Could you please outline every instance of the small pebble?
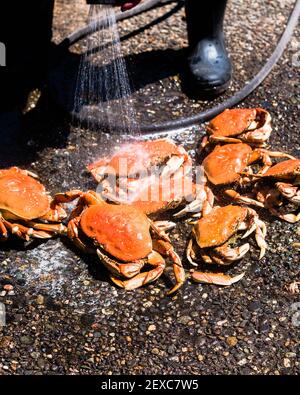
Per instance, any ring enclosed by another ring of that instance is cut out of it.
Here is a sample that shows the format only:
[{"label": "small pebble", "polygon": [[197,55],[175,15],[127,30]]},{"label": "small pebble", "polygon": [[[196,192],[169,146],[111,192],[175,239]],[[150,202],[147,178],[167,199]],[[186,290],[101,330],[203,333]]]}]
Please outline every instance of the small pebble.
[{"label": "small pebble", "polygon": [[181,324],[187,325],[191,320],[191,317],[189,316],[183,316],[179,317],[177,321]]},{"label": "small pebble", "polygon": [[233,347],[237,345],[238,341],[238,339],[236,337],[232,336],[228,337],[227,336],[226,342],[229,347]]},{"label": "small pebble", "polygon": [[21,336],[20,340],[22,344],[26,345],[30,345],[34,343],[34,339],[32,337],[28,336]]},{"label": "small pebble", "polygon": [[151,352],[153,353],[151,354],[158,355],[160,354],[160,350],[157,348],[153,348]]},{"label": "small pebble", "polygon": [[39,305],[43,305],[44,303],[44,296],[40,295],[38,295],[36,299],[37,304]]},{"label": "small pebble", "polygon": [[156,325],[152,324],[150,326],[149,324],[148,331],[151,332],[156,330]]},{"label": "small pebble", "polygon": [[284,358],[283,363],[284,367],[288,368],[291,367],[291,363],[290,359],[286,358]]},{"label": "small pebble", "polygon": [[241,359],[243,360],[238,361],[238,365],[240,366],[244,366],[247,362],[246,358]]}]

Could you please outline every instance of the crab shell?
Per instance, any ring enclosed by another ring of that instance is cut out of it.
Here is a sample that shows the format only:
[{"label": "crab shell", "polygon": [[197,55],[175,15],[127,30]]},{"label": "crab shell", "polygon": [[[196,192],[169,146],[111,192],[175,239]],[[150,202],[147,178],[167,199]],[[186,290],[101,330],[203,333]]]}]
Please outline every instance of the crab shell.
[{"label": "crab shell", "polygon": [[103,158],[87,166],[88,169],[99,183],[102,179],[104,174],[112,172],[119,177],[134,177],[141,172],[146,171],[152,166],[157,166],[164,165],[173,156],[179,156],[190,163],[190,159],[184,148],[175,144],[171,139],[158,139],[149,141],[130,144],[124,146],[115,154],[109,158]]},{"label": "crab shell", "polygon": [[11,169],[0,170],[0,209],[10,213],[19,218],[29,220],[39,218],[46,214],[50,209],[50,200],[43,185],[24,171],[16,167],[9,168]]},{"label": "crab shell", "polygon": [[155,214],[171,209],[175,209],[183,202],[188,202],[193,201],[196,195],[196,184],[192,183],[188,184],[186,179],[180,173],[179,178],[173,177],[166,181],[163,179],[158,177],[150,179],[150,178],[138,182],[138,184],[132,194],[129,194],[124,204],[129,204],[143,211],[146,215]]},{"label": "crab shell", "polygon": [[230,205],[223,207],[219,207],[212,210],[210,214],[200,219],[195,225],[193,230],[197,243],[200,248],[206,248],[220,246],[230,239],[236,232],[240,224],[246,219],[248,212],[247,208],[237,206]]},{"label": "crab shell", "polygon": [[236,144],[228,144],[221,146],[216,146],[212,152],[205,158],[202,164],[206,175],[211,183],[215,185],[219,185],[232,183],[236,181],[240,178],[240,173],[245,170],[245,169],[249,163],[253,150],[249,145],[242,143],[238,143]]},{"label": "crab shell", "polygon": [[270,116],[268,112],[261,108],[256,108],[252,109],[227,109],[216,117],[210,121],[207,127],[207,132],[212,135],[216,137],[233,137],[238,136],[245,132],[249,131],[254,130],[268,122],[270,122]]},{"label": "crab shell", "polygon": [[[94,163],[88,165],[88,169],[103,188],[102,197],[108,200],[124,204],[134,205],[148,215],[178,207],[182,202],[192,201],[195,196],[196,188],[192,183],[188,184],[187,179],[191,176],[190,172],[192,164],[191,158],[182,146],[178,146],[171,139],[159,139],[150,141],[129,144],[123,147],[114,155],[110,158],[104,158]],[[113,176],[111,180],[109,176]]]},{"label": "crab shell", "polygon": [[103,204],[98,204],[87,208],[82,214],[80,221],[81,229],[85,235],[93,240],[95,245],[101,246],[107,253],[121,261],[126,262],[132,262],[147,257],[152,250],[152,241],[150,233],[150,224],[148,218],[139,210],[131,206],[123,206]]},{"label": "crab shell", "polygon": [[291,159],[289,160],[283,161],[278,163],[270,168],[267,172],[263,174],[263,177],[272,177],[277,179],[286,180],[290,180],[300,175],[300,159]]}]

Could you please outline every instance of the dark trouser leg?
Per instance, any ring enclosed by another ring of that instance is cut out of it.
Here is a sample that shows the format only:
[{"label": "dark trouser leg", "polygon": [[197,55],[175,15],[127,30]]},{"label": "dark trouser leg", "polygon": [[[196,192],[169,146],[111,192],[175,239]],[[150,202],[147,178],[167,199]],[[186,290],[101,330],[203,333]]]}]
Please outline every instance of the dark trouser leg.
[{"label": "dark trouser leg", "polygon": [[29,90],[36,86],[44,75],[46,70],[52,33],[52,18],[53,14],[54,0],[27,0],[19,2],[5,2],[0,7],[0,41],[6,46],[6,67],[0,67],[0,84],[1,88],[0,97],[0,111],[5,111],[15,107],[17,105],[22,105]]},{"label": "dark trouser leg", "polygon": [[225,47],[223,31],[223,22],[227,0],[186,0],[186,12],[188,33],[190,48],[190,56],[188,60],[189,72],[189,78],[199,93],[211,95],[222,93],[228,87],[231,77],[231,64]]}]

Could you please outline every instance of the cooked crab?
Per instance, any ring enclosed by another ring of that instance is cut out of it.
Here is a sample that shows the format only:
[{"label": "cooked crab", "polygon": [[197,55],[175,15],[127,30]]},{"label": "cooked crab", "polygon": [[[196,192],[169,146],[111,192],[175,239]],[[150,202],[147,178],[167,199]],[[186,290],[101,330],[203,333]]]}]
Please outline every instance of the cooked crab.
[{"label": "cooked crab", "polygon": [[60,223],[67,215],[57,199],[52,199],[47,193],[44,186],[40,182],[36,180],[37,176],[33,173],[13,166],[12,168],[0,170],[0,240],[4,241],[8,238],[9,234],[13,234],[23,239],[28,240],[31,238],[49,238],[56,234],[64,233],[67,229]]},{"label": "cooked crab", "polygon": [[206,130],[209,135],[204,137],[201,144],[202,149],[210,143],[214,144],[218,143],[236,143],[245,142],[256,147],[262,147],[266,146],[266,142],[269,138],[272,131],[271,124],[271,116],[267,111],[261,108],[245,109],[227,109],[209,122],[206,128]]},{"label": "cooked crab", "polygon": [[[251,233],[255,232],[256,241],[260,249],[259,260],[264,256],[267,246],[265,241],[266,229],[264,222],[260,220],[257,213],[251,208],[230,205],[223,207],[214,207],[211,212],[196,222],[193,228],[192,237],[189,242],[187,250],[187,257],[190,263],[197,266],[196,260],[198,253],[206,264],[230,265],[235,261],[239,260],[250,250],[249,242],[237,247],[231,246],[235,244],[238,237],[238,232],[245,231],[242,239],[248,237]],[[203,282],[221,285],[229,285],[240,280],[244,276],[242,275],[231,277],[221,273],[205,273],[196,271],[192,273],[192,279],[198,282]]]},{"label": "cooked crab", "polygon": [[252,194],[244,196],[232,190],[225,191],[229,196],[238,202],[254,205],[267,208],[272,214],[290,223],[294,223],[300,220],[300,213],[296,214],[292,213],[283,213],[279,208],[283,203],[283,198],[298,206],[300,205],[300,190],[298,185],[300,184],[300,159],[292,159],[277,163],[266,171],[253,175],[254,179],[260,178],[259,179],[254,188]]},{"label": "cooked crab", "polygon": [[104,176],[111,173],[120,177],[127,177],[135,179],[139,175],[148,176],[148,169],[154,166],[158,166],[162,167],[162,174],[169,172],[173,173],[180,168],[183,164],[187,164],[191,165],[191,159],[183,147],[177,145],[170,139],[158,139],[154,140],[137,142],[125,145],[119,149],[120,150],[110,157],[103,158],[89,165],[88,168],[98,182],[102,181]]},{"label": "cooked crab", "polygon": [[[249,177],[252,173],[250,165],[259,160],[263,162],[264,166],[262,170],[264,172],[268,170],[272,164],[271,157],[280,158],[285,158],[295,159],[292,156],[281,152],[275,152],[262,149],[252,149],[248,144],[242,143],[237,143],[235,144],[228,144],[221,146],[216,146],[212,152],[203,160],[202,164],[206,175],[209,181],[214,185],[221,185],[230,184],[239,181],[241,184],[249,181]],[[246,177],[242,177],[242,173],[246,173]]]},{"label": "cooked crab", "polygon": [[183,204],[188,203],[186,208],[179,215],[200,211],[205,202],[211,203],[212,195],[208,188],[198,182],[197,186],[193,181],[192,166],[192,160],[183,147],[176,145],[171,139],[160,139],[129,144],[123,147],[111,157],[102,159],[87,166],[100,185],[102,197],[116,203],[128,204],[136,206],[148,215],[176,208]]},{"label": "cooked crab", "polygon": [[[91,191],[84,193],[77,191],[71,191],[60,195],[61,200],[65,202],[71,201],[79,197],[77,205],[71,214],[68,226],[68,236],[77,246],[86,252],[97,252],[98,256],[103,264],[110,271],[112,281],[119,286],[129,290],[137,288],[154,281],[163,274],[166,264],[162,255],[172,258],[173,266],[176,281],[176,285],[170,290],[169,294],[173,293],[183,285],[185,278],[185,273],[180,259],[171,244],[169,238],[165,233],[168,223],[164,224],[152,222],[142,211],[132,206],[108,204],[95,192]],[[141,271],[148,266],[150,270]]]}]

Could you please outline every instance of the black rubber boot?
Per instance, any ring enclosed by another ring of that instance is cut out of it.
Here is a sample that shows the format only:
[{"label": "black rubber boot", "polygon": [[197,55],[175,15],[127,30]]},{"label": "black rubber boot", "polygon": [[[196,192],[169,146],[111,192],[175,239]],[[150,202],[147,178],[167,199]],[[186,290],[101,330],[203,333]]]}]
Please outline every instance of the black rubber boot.
[{"label": "black rubber boot", "polygon": [[230,83],[232,71],[231,63],[225,46],[223,30],[223,22],[227,0],[210,0],[206,1],[192,0],[186,0],[186,13],[189,43],[191,51],[188,60],[188,82],[190,87],[200,95],[213,96],[220,94],[226,90]]}]

